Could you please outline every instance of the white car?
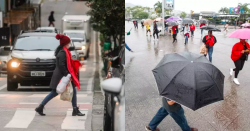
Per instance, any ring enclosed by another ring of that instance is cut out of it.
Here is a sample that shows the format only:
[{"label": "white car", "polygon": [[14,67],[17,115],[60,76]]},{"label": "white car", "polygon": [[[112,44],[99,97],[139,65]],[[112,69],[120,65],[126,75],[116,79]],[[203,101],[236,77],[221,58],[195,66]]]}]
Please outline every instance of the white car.
[{"label": "white car", "polygon": [[89,55],[90,47],[89,41],[86,38],[86,34],[84,30],[65,30],[63,33],[63,34],[68,35],[71,39],[75,46],[75,48],[78,54],[79,58],[84,57],[84,59],[87,59]]},{"label": "white car", "polygon": [[44,31],[49,32],[60,33],[60,31],[54,27],[39,27],[35,30],[40,31]]}]

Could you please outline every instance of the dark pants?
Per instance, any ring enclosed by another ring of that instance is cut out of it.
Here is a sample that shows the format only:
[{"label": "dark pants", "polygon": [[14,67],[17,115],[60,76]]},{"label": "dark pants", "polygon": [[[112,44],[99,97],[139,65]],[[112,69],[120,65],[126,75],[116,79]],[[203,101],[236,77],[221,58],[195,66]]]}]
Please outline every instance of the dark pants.
[{"label": "dark pants", "polygon": [[[52,99],[58,95],[58,92],[57,94],[56,90],[53,89],[44,99],[41,104],[41,105],[45,105],[44,106]],[[72,107],[77,107],[77,103],[76,90],[74,85],[73,87],[73,83],[72,81],[73,92],[72,103]]]},{"label": "dark pants", "polygon": [[[212,62],[212,56],[213,50],[213,46],[209,46],[208,49],[209,61]],[[204,55],[205,57],[207,56],[205,55]]]},{"label": "dark pants", "polygon": [[158,38],[158,31],[154,31],[153,34],[154,40],[155,38],[155,33],[157,36],[157,40]]},{"label": "dark pants", "polygon": [[191,35],[194,36],[194,30],[191,30]]},{"label": "dark pants", "polygon": [[184,111],[182,107],[177,111],[173,112],[171,112],[167,110],[163,107],[161,107],[151,121],[150,120],[149,126],[151,130],[155,130],[156,128],[164,118],[168,115],[170,115],[181,128],[184,131],[189,131],[191,130],[187,122],[186,118],[184,114]]},{"label": "dark pants", "polygon": [[53,22],[49,22],[49,25],[48,25],[50,28],[51,24],[54,28],[54,23]]},{"label": "dark pants", "polygon": [[188,36],[189,35],[185,34],[185,44],[189,43],[188,42]]},{"label": "dark pants", "polygon": [[173,34],[173,42],[177,40],[176,38],[177,34]]},{"label": "dark pants", "polygon": [[242,70],[243,66],[244,66],[245,60],[239,59],[235,61],[234,62],[236,68],[232,70],[236,71],[235,72],[235,78],[237,78],[239,71]]}]

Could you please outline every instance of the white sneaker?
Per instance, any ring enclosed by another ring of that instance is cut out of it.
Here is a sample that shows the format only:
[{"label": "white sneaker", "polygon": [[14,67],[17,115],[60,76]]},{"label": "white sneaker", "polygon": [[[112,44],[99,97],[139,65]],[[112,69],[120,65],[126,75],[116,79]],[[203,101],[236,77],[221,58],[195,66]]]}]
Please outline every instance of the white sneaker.
[{"label": "white sneaker", "polygon": [[240,84],[237,78],[234,78],[233,80],[235,84],[240,85]]},{"label": "white sneaker", "polygon": [[234,69],[230,68],[230,73],[231,77],[233,74],[233,70]]}]

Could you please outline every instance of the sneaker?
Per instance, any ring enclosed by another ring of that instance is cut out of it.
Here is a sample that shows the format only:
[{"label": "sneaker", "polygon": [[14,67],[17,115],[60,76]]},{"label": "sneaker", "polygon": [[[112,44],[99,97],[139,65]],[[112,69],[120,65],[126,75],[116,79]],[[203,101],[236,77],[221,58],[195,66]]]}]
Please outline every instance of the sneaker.
[{"label": "sneaker", "polygon": [[233,74],[233,70],[234,69],[230,68],[230,73],[231,77]]},{"label": "sneaker", "polygon": [[237,78],[234,78],[233,81],[235,84],[240,85],[240,84]]},{"label": "sneaker", "polygon": [[155,127],[157,128],[154,130],[150,129],[150,127],[149,126],[145,126],[146,131],[160,131],[159,128]]}]

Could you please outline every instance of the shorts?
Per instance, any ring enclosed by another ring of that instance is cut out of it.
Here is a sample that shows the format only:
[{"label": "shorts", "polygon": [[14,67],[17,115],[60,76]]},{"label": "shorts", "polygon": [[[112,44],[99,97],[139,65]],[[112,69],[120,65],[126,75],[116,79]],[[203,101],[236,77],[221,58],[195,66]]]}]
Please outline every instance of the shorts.
[{"label": "shorts", "polygon": [[147,29],[147,32],[151,32],[150,28],[148,31]]}]

